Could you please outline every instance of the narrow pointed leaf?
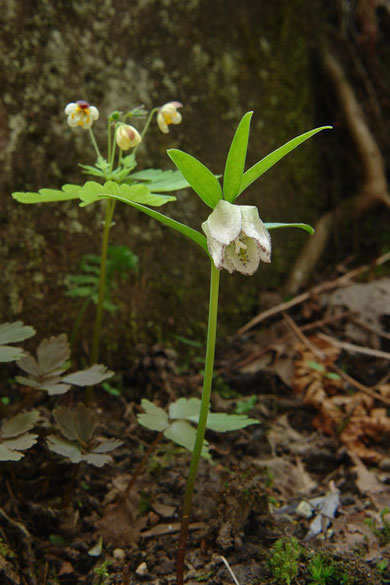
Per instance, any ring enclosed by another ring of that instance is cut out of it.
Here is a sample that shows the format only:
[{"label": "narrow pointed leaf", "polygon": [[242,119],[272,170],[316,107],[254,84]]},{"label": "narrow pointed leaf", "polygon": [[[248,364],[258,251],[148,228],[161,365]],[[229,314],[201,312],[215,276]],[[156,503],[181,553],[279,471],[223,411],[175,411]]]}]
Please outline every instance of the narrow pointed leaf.
[{"label": "narrow pointed leaf", "polygon": [[166,152],[192,188],[204,202],[207,205],[213,209],[222,197],[222,190],[218,180],[212,172],[196,158],[178,149],[171,149]]},{"label": "narrow pointed leaf", "polygon": [[164,171],[159,169],[147,169],[145,170],[132,173],[130,179],[138,181],[145,181],[150,190],[154,192],[159,191],[163,192],[188,188],[190,185],[179,170],[168,170]]},{"label": "narrow pointed leaf", "polygon": [[291,140],[268,155],[261,160],[245,172],[242,178],[239,190],[239,194],[243,192],[246,188],[275,164],[294,149],[301,144],[319,132],[325,129],[331,129],[331,126],[323,126],[307,132]]},{"label": "narrow pointed leaf", "polygon": [[293,227],[301,229],[307,232],[311,235],[314,233],[314,229],[309,225],[304,223],[282,223],[274,222],[276,223],[270,222],[272,223],[266,223],[264,224],[265,226],[268,230],[273,229],[288,227]]},{"label": "narrow pointed leaf", "polygon": [[244,171],[248,143],[250,124],[253,112],[248,112],[243,117],[240,122],[232,141],[226,161],[223,183],[223,191],[224,199],[233,204],[240,191],[241,182]]},{"label": "narrow pointed leaf", "polygon": [[207,241],[206,237],[199,232],[175,220],[141,204],[127,200],[119,196],[109,195],[105,197],[110,197],[128,204],[151,217],[181,233],[195,242],[208,254]]}]

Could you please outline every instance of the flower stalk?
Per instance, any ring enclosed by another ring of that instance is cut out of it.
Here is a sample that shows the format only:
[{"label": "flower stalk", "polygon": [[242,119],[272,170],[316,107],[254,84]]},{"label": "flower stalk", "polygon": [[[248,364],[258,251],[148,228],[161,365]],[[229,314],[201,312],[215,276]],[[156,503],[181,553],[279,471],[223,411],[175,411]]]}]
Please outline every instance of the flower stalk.
[{"label": "flower stalk", "polygon": [[100,335],[103,311],[103,306],[105,294],[106,274],[107,255],[108,249],[109,235],[116,202],[114,199],[107,199],[106,204],[105,219],[104,224],[101,251],[98,298],[93,333],[90,360],[91,365],[97,363],[99,350]]},{"label": "flower stalk", "polygon": [[202,450],[210,404],[210,400],[213,376],[216,338],[220,272],[211,260],[210,290],[207,341],[202,394],[200,411],[196,438],[191,460],[187,481],[183,506],[177,560],[177,585],[183,585],[184,575],[184,563],[193,495],[197,472]]}]

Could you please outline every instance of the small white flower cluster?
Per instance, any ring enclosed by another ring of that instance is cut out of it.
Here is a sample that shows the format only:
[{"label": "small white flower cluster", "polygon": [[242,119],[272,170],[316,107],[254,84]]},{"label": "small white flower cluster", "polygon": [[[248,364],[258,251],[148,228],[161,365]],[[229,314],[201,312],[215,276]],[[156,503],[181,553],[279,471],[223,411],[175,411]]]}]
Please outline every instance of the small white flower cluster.
[{"label": "small white flower cluster", "polygon": [[91,128],[93,122],[99,118],[99,113],[98,109],[94,106],[90,106],[90,104],[83,100],[79,100],[68,104],[65,108],[65,113],[68,117],[67,122],[71,127],[76,127],[78,126],[87,129]]}]

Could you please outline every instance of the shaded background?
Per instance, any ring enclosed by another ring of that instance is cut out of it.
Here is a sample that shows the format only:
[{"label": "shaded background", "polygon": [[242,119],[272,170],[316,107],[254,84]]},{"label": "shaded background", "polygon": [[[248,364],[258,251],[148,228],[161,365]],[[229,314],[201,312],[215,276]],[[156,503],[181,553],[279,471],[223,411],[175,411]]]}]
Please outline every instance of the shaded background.
[{"label": "shaded background", "polygon": [[[322,64],[323,51],[331,51],[341,63],[362,108],[384,160],[388,160],[389,138],[390,9],[386,1],[329,2],[226,0],[188,0],[20,1],[2,0],[0,8],[5,25],[1,31],[0,124],[1,261],[2,273],[0,312],[1,321],[21,319],[36,328],[40,337],[70,332],[81,303],[64,296],[65,276],[76,273],[83,254],[100,252],[102,209],[98,204],[81,209],[73,202],[24,207],[11,199],[11,192],[49,187],[58,188],[65,182],[82,182],[77,163],[94,163],[94,154],[86,132],[68,127],[62,110],[67,103],[83,98],[99,108],[102,118],[93,126],[100,145],[105,139],[105,117],[115,109],[126,111],[143,103],[147,109],[175,99],[183,102],[183,123],[164,136],[154,124],[138,154],[139,167],[171,168],[165,149],[176,146],[198,157],[217,174],[222,172],[231,137],[243,113],[254,110],[247,166],[288,140],[318,125],[333,124],[334,131],[321,133],[274,167],[244,195],[241,202],[258,205],[263,221],[301,221],[312,223],[344,200],[354,196],[362,180],[362,166],[337,95]],[[209,266],[205,255],[189,241],[125,206],[117,206],[111,243],[129,246],[139,256],[139,271],[127,281],[119,281],[113,298],[119,309],[104,322],[105,362],[114,367],[126,367],[137,343],[163,343],[185,351],[175,335],[203,342],[206,326]],[[273,262],[250,277],[222,275],[220,334],[231,335],[262,307],[264,291],[280,290],[298,253],[308,236],[302,232],[281,230],[273,234]],[[389,249],[388,213],[382,205],[372,207],[354,222],[344,213],[307,285],[331,275],[335,266],[346,259],[352,265],[367,261]],[[177,193],[178,202],[167,205],[163,211],[197,228],[209,211],[190,190]],[[87,354],[93,311],[90,307],[78,347]]]}]

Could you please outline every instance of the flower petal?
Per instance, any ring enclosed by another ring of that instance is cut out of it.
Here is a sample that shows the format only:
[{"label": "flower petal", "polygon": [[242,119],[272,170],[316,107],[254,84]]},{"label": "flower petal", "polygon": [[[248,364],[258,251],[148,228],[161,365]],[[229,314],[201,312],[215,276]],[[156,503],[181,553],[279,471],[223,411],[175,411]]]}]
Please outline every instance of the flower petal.
[{"label": "flower petal", "polygon": [[225,249],[225,258],[228,263],[233,266],[233,270],[229,270],[229,272],[233,272],[234,270],[246,275],[252,275],[257,269],[259,265],[261,257],[261,252],[259,247],[254,239],[247,237],[241,237],[241,242],[246,245],[246,250],[241,250],[241,253],[237,253],[235,242],[233,242]]},{"label": "flower petal", "polygon": [[269,263],[271,260],[271,238],[269,233],[259,216],[257,207],[253,206],[240,206],[242,217],[242,230],[249,238],[253,238],[256,242],[260,250],[260,257],[261,261]]},{"label": "flower petal", "polygon": [[165,121],[163,114],[160,111],[157,115],[157,123],[161,132],[166,133],[164,134],[169,133],[169,129],[168,126]]},{"label": "flower petal", "polygon": [[64,111],[66,115],[71,115],[69,114],[73,113],[77,106],[77,104],[75,103],[70,103],[65,107]]},{"label": "flower petal", "polygon": [[240,206],[234,205],[224,200],[220,200],[213,211],[208,218],[206,222],[211,236],[221,244],[228,245],[240,236],[242,228],[241,211]]},{"label": "flower petal", "polygon": [[226,268],[224,265],[224,258],[225,246],[212,237],[209,228],[207,221],[202,224],[202,228],[207,238],[207,243],[208,249],[216,267],[219,269]]},{"label": "flower petal", "polygon": [[90,113],[92,120],[97,120],[99,117],[99,113],[98,109],[94,106],[90,106],[89,111],[90,109]]}]

